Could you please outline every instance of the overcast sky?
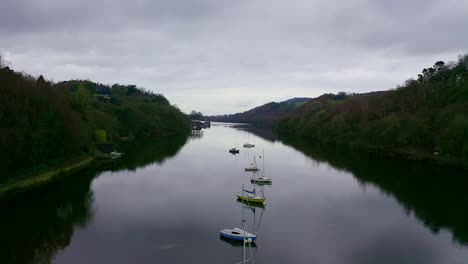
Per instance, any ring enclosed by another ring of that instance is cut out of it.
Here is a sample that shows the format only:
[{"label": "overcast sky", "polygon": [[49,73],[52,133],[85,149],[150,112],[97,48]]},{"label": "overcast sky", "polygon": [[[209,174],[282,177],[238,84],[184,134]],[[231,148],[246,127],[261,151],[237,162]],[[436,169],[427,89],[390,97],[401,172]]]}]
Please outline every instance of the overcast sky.
[{"label": "overcast sky", "polygon": [[341,91],[360,92],[393,88],[437,60],[455,60],[468,49],[468,0],[355,0],[349,1],[327,0],[289,0],[285,1],[263,0],[138,0],[119,1],[115,0],[0,0],[0,52],[14,69],[56,81],[71,79],[87,79],[108,84],[118,83],[134,84],[165,95],[185,112],[195,109],[206,114],[221,114],[242,111],[267,102],[284,100],[293,97],[315,97],[324,93]]}]

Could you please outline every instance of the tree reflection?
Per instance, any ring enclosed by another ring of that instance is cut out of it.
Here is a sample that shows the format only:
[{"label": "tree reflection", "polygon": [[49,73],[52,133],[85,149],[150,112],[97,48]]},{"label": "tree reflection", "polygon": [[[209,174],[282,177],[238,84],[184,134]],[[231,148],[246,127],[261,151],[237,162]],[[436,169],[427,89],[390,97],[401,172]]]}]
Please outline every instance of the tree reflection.
[{"label": "tree reflection", "polygon": [[3,201],[0,207],[1,214],[0,223],[0,263],[50,263],[56,252],[68,246],[75,228],[86,225],[92,217],[92,206],[93,196],[90,188],[90,184],[95,174],[94,170],[86,170],[68,179],[15,198],[15,200]]},{"label": "tree reflection", "polygon": [[125,153],[121,159],[116,160],[112,160],[103,167],[107,170],[117,171],[125,169],[128,170],[134,170],[138,168],[150,165],[155,163],[160,164],[164,163],[165,160],[176,155],[179,151],[187,142],[188,136],[174,136],[165,137],[161,140],[146,140],[124,143],[119,146],[119,150]]},{"label": "tree reflection", "polygon": [[162,163],[166,159],[175,155],[187,141],[187,137],[172,136],[158,141],[147,140],[149,141],[131,142],[120,146],[122,151],[126,153],[123,158],[114,161],[106,162],[99,161],[94,167],[89,168],[74,175],[70,175],[45,187],[4,200],[0,201],[0,263],[26,264],[31,263],[51,263],[55,254],[69,245],[76,228],[83,227],[89,223],[93,215],[93,194],[90,186],[94,177],[104,170],[112,170],[133,169],[155,163]]},{"label": "tree reflection", "polygon": [[468,245],[468,198],[466,194],[466,186],[468,186],[468,178],[460,171],[438,167],[415,161],[405,161],[383,157],[373,157],[369,154],[359,152],[358,154],[354,152],[314,146],[295,140],[288,139],[284,143],[293,147],[315,160],[326,162],[335,168],[351,172],[363,185],[371,184],[379,188],[386,193],[394,197],[408,213],[412,213],[428,228],[434,233],[438,233],[442,228],[450,231],[454,239],[461,244]]}]

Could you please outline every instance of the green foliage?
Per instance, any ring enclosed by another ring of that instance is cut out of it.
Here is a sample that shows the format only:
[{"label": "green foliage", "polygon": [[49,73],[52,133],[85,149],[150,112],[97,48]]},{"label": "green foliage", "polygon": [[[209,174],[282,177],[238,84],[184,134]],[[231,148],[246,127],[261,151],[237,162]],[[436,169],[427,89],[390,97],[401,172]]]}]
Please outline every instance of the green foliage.
[{"label": "green foliage", "polygon": [[198,111],[193,110],[189,115],[192,120],[203,120],[203,114],[200,112],[196,112]]},{"label": "green foliage", "polygon": [[89,92],[85,87],[85,86],[82,82],[78,87],[71,95],[71,104],[74,110],[78,111],[85,119],[87,116],[87,111],[89,111],[91,107],[91,96]]},{"label": "green foliage", "polygon": [[41,75],[37,80],[31,76],[14,72],[9,67],[0,68],[0,182],[18,177],[22,171],[39,167],[48,167],[52,165],[91,151],[93,143],[110,140],[124,136],[132,136],[144,137],[164,135],[170,133],[187,135],[191,126],[188,117],[172,106],[163,95],[150,92],[132,85],[117,85],[109,86],[88,81],[67,81],[56,84],[46,81]]},{"label": "green foliage", "polygon": [[356,94],[350,95],[342,93],[335,95],[326,94],[310,101],[279,122],[278,133],[283,136],[296,136],[306,138],[311,141],[328,144],[369,149],[379,149],[383,152],[396,153],[412,153],[420,156],[433,157],[435,152],[442,158],[450,159],[468,166],[468,55],[459,57],[458,62],[445,63],[441,61],[436,62],[433,66],[423,70],[417,80],[411,79],[401,86],[394,90],[364,94]]},{"label": "green foliage", "polygon": [[105,130],[96,130],[95,133],[95,139],[97,143],[102,143],[107,142],[107,134]]}]

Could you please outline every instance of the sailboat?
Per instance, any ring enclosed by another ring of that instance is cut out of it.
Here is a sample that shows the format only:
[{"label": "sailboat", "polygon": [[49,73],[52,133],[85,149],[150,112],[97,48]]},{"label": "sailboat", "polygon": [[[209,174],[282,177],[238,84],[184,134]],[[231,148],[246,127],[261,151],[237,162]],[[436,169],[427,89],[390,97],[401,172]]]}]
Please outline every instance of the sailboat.
[{"label": "sailboat", "polygon": [[261,176],[254,172],[253,176],[251,178],[251,183],[260,184],[270,184],[272,183],[272,179],[265,176],[264,161],[264,152],[262,153],[263,157],[259,157],[262,158],[263,165],[262,172],[263,172]]},{"label": "sailboat", "polygon": [[220,235],[223,237],[234,240],[247,242],[250,243],[256,240],[257,236],[254,234],[250,233],[243,229],[238,228],[235,228],[231,229],[224,229],[220,231]]},{"label": "sailboat", "polygon": [[260,171],[260,170],[257,166],[255,157],[254,155],[254,160],[253,164],[250,165],[252,166],[245,168],[245,171],[254,172]]},{"label": "sailboat", "polygon": [[229,148],[229,153],[234,154],[234,155],[239,154],[240,150],[239,152],[239,149],[237,149],[237,137],[235,138],[236,142],[235,144],[236,146],[230,149]]},{"label": "sailboat", "polygon": [[[246,143],[242,146],[246,148],[252,148],[256,146],[254,144]],[[249,135],[249,133],[247,136],[247,143],[249,140],[248,141]]]},{"label": "sailboat", "polygon": [[265,204],[265,198],[262,196],[258,196],[257,197],[255,188],[251,191],[244,189],[244,185],[242,185],[242,194],[237,194],[237,199],[245,202],[254,203]]},{"label": "sailboat", "polygon": [[220,235],[223,237],[234,240],[246,242],[244,243],[250,243],[256,240],[257,236],[255,234],[249,233],[246,229],[244,215],[244,209],[242,206],[242,228],[224,229],[220,231]]},{"label": "sailboat", "polygon": [[240,150],[239,152],[239,149],[238,149],[234,147],[234,148],[229,149],[229,153],[234,154],[239,154]]},{"label": "sailboat", "polygon": [[[242,207],[242,228],[224,229],[220,231],[220,240],[225,241],[234,246],[239,246],[239,242],[242,247],[242,261],[235,264],[238,264],[250,262],[255,263],[253,256],[252,247],[256,247],[255,241],[257,237],[255,234],[249,233],[246,229],[246,221],[244,217],[244,204]],[[248,245],[250,252],[250,259],[246,259],[246,245]],[[255,210],[254,213],[254,227],[253,225],[254,231],[256,226],[255,215]],[[262,213],[263,215],[263,210]]]}]

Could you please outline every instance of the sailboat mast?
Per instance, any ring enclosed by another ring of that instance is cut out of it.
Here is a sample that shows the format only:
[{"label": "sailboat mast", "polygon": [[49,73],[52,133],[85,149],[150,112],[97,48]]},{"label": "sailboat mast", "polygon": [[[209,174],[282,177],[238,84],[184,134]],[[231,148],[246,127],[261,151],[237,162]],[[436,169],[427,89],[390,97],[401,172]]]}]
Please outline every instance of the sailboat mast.
[{"label": "sailboat mast", "polygon": [[264,170],[265,166],[264,168],[265,163],[264,160],[265,162],[264,151],[263,149],[262,152],[262,164],[263,162],[262,168],[262,172],[263,170],[262,174],[265,178],[265,168]]},{"label": "sailboat mast", "polygon": [[[243,263],[246,263],[245,254],[245,245],[246,241],[245,236],[245,221],[243,218],[243,227],[242,225],[243,231]],[[242,207],[242,212],[243,210],[243,205]]]},{"label": "sailboat mast", "polygon": [[[242,213],[242,222],[243,238],[243,263],[247,262],[246,261],[245,256],[245,240],[246,242],[245,235],[246,230],[245,226],[244,211],[244,207],[243,203],[241,207]],[[244,183],[242,186],[242,196],[244,196]]]}]

